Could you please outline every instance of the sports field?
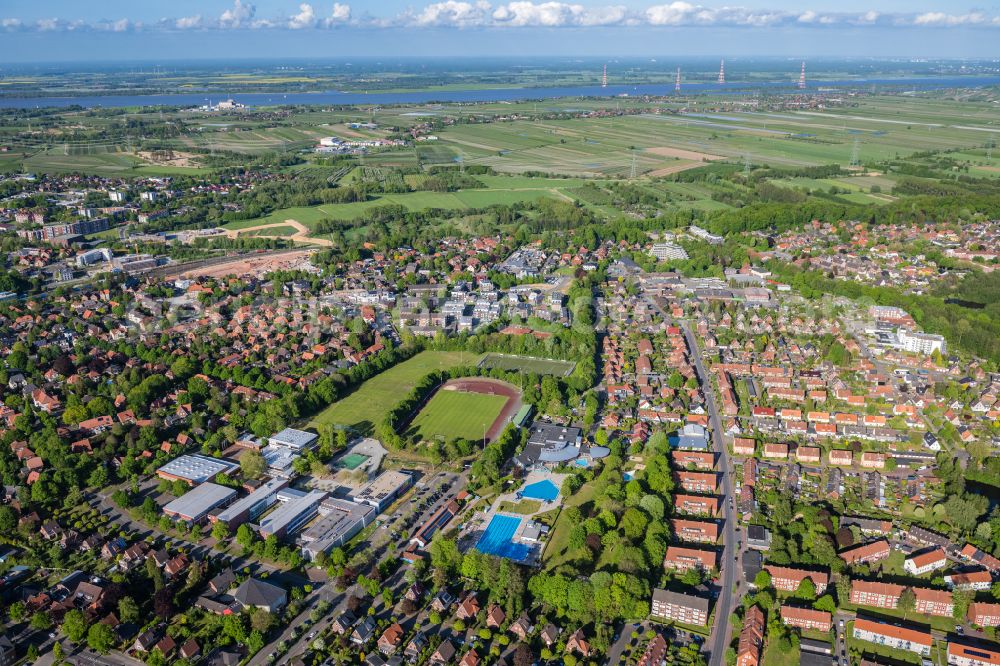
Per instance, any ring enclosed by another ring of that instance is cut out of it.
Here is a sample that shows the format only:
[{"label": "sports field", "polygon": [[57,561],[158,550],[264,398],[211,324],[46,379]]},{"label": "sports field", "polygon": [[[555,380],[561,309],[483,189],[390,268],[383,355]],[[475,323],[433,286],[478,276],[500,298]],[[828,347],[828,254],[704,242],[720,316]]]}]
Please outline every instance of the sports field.
[{"label": "sports field", "polygon": [[522,356],[489,353],[478,363],[481,368],[492,369],[496,368],[505,370],[566,377],[572,373],[575,367],[575,363],[570,361],[564,361]]},{"label": "sports field", "polygon": [[422,441],[437,439],[448,441],[461,438],[471,440],[482,439],[503,409],[509,398],[503,395],[493,395],[485,393],[443,390],[436,393],[411,423],[411,427]]},{"label": "sports field", "polygon": [[362,454],[352,453],[343,457],[340,461],[340,466],[352,471],[356,469],[366,462],[370,458]]},{"label": "sports field", "polygon": [[363,434],[370,434],[377,423],[381,422],[389,410],[401,400],[416,384],[418,380],[432,371],[456,367],[464,363],[474,365],[481,358],[477,355],[459,352],[425,351],[369,379],[352,393],[328,407],[311,421],[310,425],[337,424],[353,427]]}]

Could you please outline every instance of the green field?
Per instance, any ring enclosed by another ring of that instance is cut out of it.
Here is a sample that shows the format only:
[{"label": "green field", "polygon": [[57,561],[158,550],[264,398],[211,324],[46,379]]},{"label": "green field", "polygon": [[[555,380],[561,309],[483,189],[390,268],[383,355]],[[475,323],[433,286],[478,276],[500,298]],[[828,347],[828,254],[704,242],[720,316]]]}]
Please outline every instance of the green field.
[{"label": "green field", "polygon": [[[442,193],[423,191],[399,194],[384,194],[363,202],[300,207],[281,209],[260,218],[230,222],[223,228],[235,230],[282,222],[290,219],[295,220],[312,229],[322,219],[351,220],[361,217],[366,210],[379,206],[400,205],[411,211],[420,211],[436,208],[447,210],[479,209],[498,204],[511,204],[536,200],[543,197],[570,199],[561,189],[578,186],[582,181],[571,179],[534,179],[519,177],[485,177],[487,188]],[[270,231],[268,235],[280,235]]]},{"label": "green field", "polygon": [[455,352],[424,351],[368,380],[352,393],[324,410],[310,422],[310,427],[322,424],[336,424],[350,426],[363,433],[370,434],[376,424],[380,423],[390,409],[402,399],[416,384],[418,380],[432,371],[456,367],[464,363],[473,364],[479,361],[478,355]]},{"label": "green field", "polygon": [[504,396],[453,390],[438,390],[411,423],[409,430],[413,432],[422,440],[438,440],[448,441],[459,439],[478,440],[484,438],[486,432],[500,414],[508,399]]},{"label": "green field", "polygon": [[575,362],[554,360],[539,358],[494,354],[487,354],[480,363],[479,367],[492,369],[497,368],[505,370],[544,375],[550,375],[566,377],[570,375],[575,367]]}]

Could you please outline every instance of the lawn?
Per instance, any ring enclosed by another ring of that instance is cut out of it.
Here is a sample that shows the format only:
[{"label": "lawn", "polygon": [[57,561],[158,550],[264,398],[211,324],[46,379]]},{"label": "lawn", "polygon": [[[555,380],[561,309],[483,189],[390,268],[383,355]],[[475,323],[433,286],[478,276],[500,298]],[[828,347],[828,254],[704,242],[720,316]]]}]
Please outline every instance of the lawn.
[{"label": "lawn", "polygon": [[[565,517],[565,511],[561,511],[556,520],[548,543],[542,557],[545,569],[550,570],[570,561],[572,554],[569,549],[568,541],[571,530],[574,526]],[[596,488],[596,482],[585,483],[574,495],[564,499],[563,509],[570,506],[580,507],[593,500]]]},{"label": "lawn", "polygon": [[528,357],[494,354],[488,354],[480,363],[480,367],[492,369],[497,368],[505,370],[566,377],[571,374],[575,366],[575,362]]},{"label": "lawn", "polygon": [[337,424],[350,426],[365,434],[370,434],[377,423],[381,422],[389,410],[416,385],[417,381],[432,371],[456,367],[464,363],[473,364],[479,360],[479,356],[458,352],[425,351],[369,379],[351,394],[331,405],[313,419],[309,425],[314,427],[323,424]]},{"label": "lawn", "polygon": [[409,426],[421,440],[439,439],[445,441],[458,439],[477,440],[483,438],[487,429],[492,425],[502,410],[508,398],[504,396],[451,390],[442,390],[437,392],[419,413]]},{"label": "lawn", "polygon": [[541,507],[541,502],[537,500],[526,499],[519,502],[501,501],[497,508],[498,511],[523,515],[530,515],[536,513]]},{"label": "lawn", "polygon": [[786,652],[780,651],[775,645],[776,641],[768,641],[764,651],[762,663],[763,666],[798,666],[800,659],[800,652],[798,648],[790,649]]}]

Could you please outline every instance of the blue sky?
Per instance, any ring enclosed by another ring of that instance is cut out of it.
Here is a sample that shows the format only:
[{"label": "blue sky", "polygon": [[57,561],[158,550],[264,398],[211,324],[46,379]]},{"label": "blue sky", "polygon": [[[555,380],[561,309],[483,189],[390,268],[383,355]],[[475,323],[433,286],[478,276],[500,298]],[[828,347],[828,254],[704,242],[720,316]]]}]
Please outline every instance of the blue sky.
[{"label": "blue sky", "polygon": [[566,55],[629,56],[710,55],[973,57],[1000,57],[1000,0],[970,5],[960,0],[797,0],[565,0],[197,0],[1,0],[0,5],[0,63],[71,60],[126,60],[224,58],[473,55],[490,56]]}]

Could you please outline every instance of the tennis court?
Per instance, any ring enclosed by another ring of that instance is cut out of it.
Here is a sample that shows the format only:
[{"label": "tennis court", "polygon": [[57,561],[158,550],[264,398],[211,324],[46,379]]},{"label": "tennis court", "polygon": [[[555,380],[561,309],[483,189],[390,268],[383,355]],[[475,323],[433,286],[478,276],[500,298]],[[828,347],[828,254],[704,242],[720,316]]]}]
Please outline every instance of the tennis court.
[{"label": "tennis court", "polygon": [[521,519],[517,517],[497,514],[491,520],[486,530],[475,546],[482,553],[506,558],[518,562],[524,562],[528,560],[532,549],[526,545],[512,542],[512,538],[519,528]]},{"label": "tennis court", "polygon": [[542,480],[525,486],[520,493],[522,497],[550,502],[555,500],[559,494],[559,490],[553,482],[549,480]]},{"label": "tennis court", "polygon": [[340,462],[340,466],[352,471],[364,464],[369,458],[363,454],[352,453],[343,457]]}]

